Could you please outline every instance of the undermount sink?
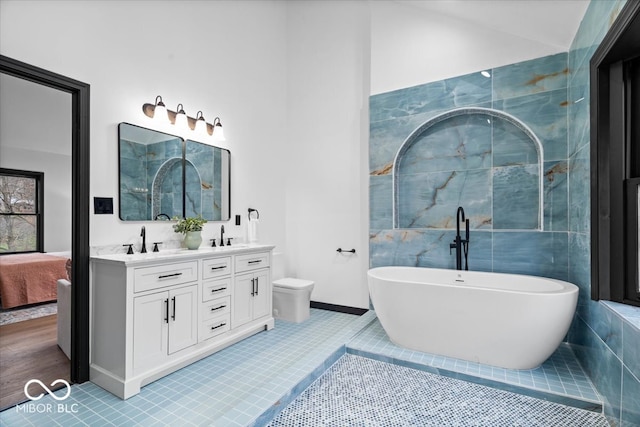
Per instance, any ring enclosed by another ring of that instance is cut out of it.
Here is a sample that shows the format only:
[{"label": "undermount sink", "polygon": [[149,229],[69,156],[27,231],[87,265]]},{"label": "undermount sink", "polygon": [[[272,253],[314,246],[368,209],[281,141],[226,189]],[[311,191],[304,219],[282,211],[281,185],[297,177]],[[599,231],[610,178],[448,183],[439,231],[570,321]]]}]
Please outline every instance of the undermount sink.
[{"label": "undermount sink", "polygon": [[229,250],[246,248],[250,246],[247,244],[234,244],[230,245],[222,246],[210,247],[212,246],[201,247],[200,250],[201,250],[224,251]]},{"label": "undermount sink", "polygon": [[157,252],[138,253],[130,254],[126,254],[123,256],[133,259],[143,259],[156,258],[166,256],[170,256],[187,251],[189,249],[180,248],[178,249],[171,249],[161,250]]}]

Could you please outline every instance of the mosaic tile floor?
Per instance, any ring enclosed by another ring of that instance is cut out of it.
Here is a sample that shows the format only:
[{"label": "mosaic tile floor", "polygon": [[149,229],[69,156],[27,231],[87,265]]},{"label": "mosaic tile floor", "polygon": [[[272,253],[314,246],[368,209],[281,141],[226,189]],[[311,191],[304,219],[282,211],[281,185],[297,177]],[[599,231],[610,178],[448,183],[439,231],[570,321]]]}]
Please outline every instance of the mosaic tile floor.
[{"label": "mosaic tile floor", "polygon": [[509,426],[546,427],[550,426],[577,427],[605,427],[609,425],[603,415],[591,411],[574,408],[451,378],[348,354],[343,357],[268,424],[269,427],[330,426],[489,426],[494,427]]},{"label": "mosaic tile floor", "polygon": [[555,353],[538,368],[531,370],[513,370],[498,368],[457,359],[409,350],[395,345],[391,342],[377,319],[372,322],[348,344],[347,351],[354,354],[415,368],[438,374],[474,382],[560,403],[597,411],[601,410],[601,400],[595,388],[577,361],[570,348],[562,344]]},{"label": "mosaic tile floor", "polygon": [[[378,358],[397,358],[400,362],[405,355],[411,360],[428,355],[390,347],[391,343],[385,344],[374,312],[370,311],[362,316],[312,309],[310,320],[300,324],[278,321],[274,329],[260,333],[163,378],[143,388],[139,394],[125,401],[119,399],[90,382],[72,386],[70,395],[63,403],[46,395],[36,403],[46,410],[30,412],[24,407],[8,409],[0,413],[0,425],[5,426],[164,426],[230,426],[265,425],[347,352],[368,352]],[[561,381],[566,390],[578,386],[581,377],[575,377]],[[564,374],[557,372],[548,374],[548,383]],[[460,362],[450,359],[441,361],[444,366],[455,365]],[[61,396],[66,390],[58,390],[56,397]],[[422,371],[433,368],[421,364]],[[509,377],[509,372],[496,374]],[[401,355],[389,356],[399,350]],[[486,367],[479,366],[480,375]],[[532,373],[532,382],[538,383]],[[504,388],[503,382],[498,388]]]},{"label": "mosaic tile floor", "polygon": [[339,359],[330,369],[269,423],[269,427],[332,426],[512,426],[563,426],[568,427],[605,426],[609,425],[602,414],[548,402],[526,396],[366,358],[347,354]]}]

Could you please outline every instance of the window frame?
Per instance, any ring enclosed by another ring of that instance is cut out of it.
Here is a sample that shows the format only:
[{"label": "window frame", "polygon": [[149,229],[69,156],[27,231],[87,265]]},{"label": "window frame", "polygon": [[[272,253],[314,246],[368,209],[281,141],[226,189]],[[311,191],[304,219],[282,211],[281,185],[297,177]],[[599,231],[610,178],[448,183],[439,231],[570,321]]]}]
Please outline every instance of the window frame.
[{"label": "window frame", "polygon": [[591,163],[591,299],[596,300],[609,300],[640,307],[640,292],[638,288],[638,245],[637,188],[634,196],[630,188],[635,185],[640,167],[637,126],[631,116],[634,111],[638,115],[637,87],[633,92],[635,97],[630,97],[633,80],[626,73],[631,62],[640,56],[640,2],[627,2],[590,61]]},{"label": "window frame", "polygon": [[23,251],[10,251],[0,253],[0,255],[18,254],[25,253],[44,252],[44,173],[40,172],[12,169],[4,168],[0,168],[0,175],[5,176],[21,178],[27,178],[34,179],[36,183],[35,200],[35,213],[6,213],[0,212],[0,216],[36,216],[36,246],[35,250]]}]

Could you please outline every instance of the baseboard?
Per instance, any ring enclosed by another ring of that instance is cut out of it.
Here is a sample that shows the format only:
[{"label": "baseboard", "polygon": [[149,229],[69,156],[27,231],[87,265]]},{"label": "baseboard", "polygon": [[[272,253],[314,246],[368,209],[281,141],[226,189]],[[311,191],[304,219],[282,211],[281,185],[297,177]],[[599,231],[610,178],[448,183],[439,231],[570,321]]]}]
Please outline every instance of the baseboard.
[{"label": "baseboard", "polygon": [[332,304],[320,302],[310,301],[310,308],[315,308],[332,311],[340,312],[349,314],[362,315],[368,311],[368,309],[346,306]]}]

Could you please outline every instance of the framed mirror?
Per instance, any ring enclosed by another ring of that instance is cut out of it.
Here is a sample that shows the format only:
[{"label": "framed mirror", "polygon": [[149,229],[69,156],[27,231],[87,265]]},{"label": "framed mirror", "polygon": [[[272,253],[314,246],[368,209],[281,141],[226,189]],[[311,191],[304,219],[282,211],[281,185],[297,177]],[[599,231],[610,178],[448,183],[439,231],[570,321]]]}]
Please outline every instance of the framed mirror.
[{"label": "framed mirror", "polygon": [[119,123],[119,173],[120,219],[124,221],[137,221],[168,220],[174,217],[196,216],[200,215],[209,221],[227,221],[230,217],[230,154],[229,150],[190,140],[184,140],[177,136],[126,123]]}]

